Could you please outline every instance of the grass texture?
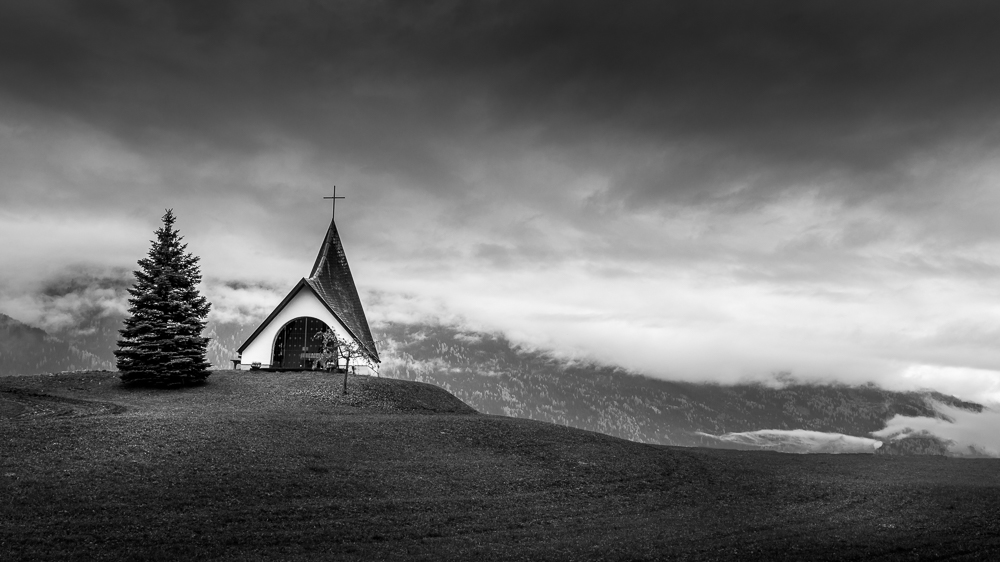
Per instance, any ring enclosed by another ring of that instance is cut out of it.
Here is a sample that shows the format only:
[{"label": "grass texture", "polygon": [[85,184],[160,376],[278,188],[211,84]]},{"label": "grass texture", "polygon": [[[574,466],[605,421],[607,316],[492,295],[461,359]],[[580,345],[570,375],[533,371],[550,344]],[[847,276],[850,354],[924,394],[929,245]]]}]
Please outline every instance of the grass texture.
[{"label": "grass texture", "polygon": [[858,455],[805,455],[651,446],[546,423],[478,414],[439,387],[398,380],[350,377],[348,396],[340,395],[341,375],[215,371],[205,385],[179,390],[128,389],[111,372],[0,378],[0,560],[374,560],[378,559],[631,560],[843,560],[1000,559],[1000,460]]}]

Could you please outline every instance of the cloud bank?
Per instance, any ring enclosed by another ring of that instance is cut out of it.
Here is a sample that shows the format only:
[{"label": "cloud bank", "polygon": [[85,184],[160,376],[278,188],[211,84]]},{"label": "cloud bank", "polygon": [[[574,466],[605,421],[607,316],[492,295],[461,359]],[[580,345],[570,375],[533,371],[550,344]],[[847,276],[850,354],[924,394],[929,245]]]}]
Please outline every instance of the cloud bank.
[{"label": "cloud bank", "polygon": [[886,428],[872,434],[886,440],[893,441],[919,435],[932,435],[945,442],[949,453],[958,456],[979,456],[1000,457],[1000,437],[996,430],[1000,421],[1000,411],[995,407],[985,409],[981,412],[973,412],[934,402],[934,407],[947,419],[921,417],[895,416],[887,422]]},{"label": "cloud bank", "polygon": [[716,436],[710,434],[698,432],[699,435],[712,438],[720,442],[748,448],[771,450],[788,453],[833,453],[838,454],[861,453],[873,454],[882,445],[881,441],[873,439],[842,434],[802,430],[759,430],[748,432],[732,432]]}]

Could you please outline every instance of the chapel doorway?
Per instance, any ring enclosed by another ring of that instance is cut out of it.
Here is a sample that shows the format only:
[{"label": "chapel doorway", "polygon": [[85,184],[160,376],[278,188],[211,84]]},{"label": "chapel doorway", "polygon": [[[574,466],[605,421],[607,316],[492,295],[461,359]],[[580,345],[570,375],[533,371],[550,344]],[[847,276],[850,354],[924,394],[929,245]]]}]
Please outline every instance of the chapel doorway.
[{"label": "chapel doorway", "polygon": [[314,336],[328,329],[327,325],[319,319],[311,317],[298,317],[289,322],[279,331],[274,343],[271,368],[313,370],[322,369],[320,358],[322,350],[322,341]]}]

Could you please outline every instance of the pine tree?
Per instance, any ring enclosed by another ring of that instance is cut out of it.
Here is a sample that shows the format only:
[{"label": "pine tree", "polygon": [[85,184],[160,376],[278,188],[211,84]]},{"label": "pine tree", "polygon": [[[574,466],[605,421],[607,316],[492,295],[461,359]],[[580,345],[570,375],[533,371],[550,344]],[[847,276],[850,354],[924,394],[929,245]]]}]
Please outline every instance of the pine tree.
[{"label": "pine tree", "polygon": [[183,239],[173,227],[175,218],[171,208],[162,216],[163,224],[157,231],[148,256],[138,261],[140,269],[134,272],[137,281],[129,290],[130,317],[125,319],[115,355],[122,382],[172,387],[197,383],[205,380],[209,375],[206,357],[207,338],[201,336],[211,304],[198,292],[197,285],[201,280],[198,258],[187,252]]}]

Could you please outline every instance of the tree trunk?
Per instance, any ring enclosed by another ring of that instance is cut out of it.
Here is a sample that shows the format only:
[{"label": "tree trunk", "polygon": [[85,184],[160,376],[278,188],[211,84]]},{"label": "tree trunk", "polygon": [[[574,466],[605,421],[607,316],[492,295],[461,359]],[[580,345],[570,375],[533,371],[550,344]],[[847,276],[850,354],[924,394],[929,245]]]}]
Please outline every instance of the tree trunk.
[{"label": "tree trunk", "polygon": [[345,396],[347,393],[347,378],[348,374],[346,366],[345,365],[343,384],[343,392],[342,392]]}]

